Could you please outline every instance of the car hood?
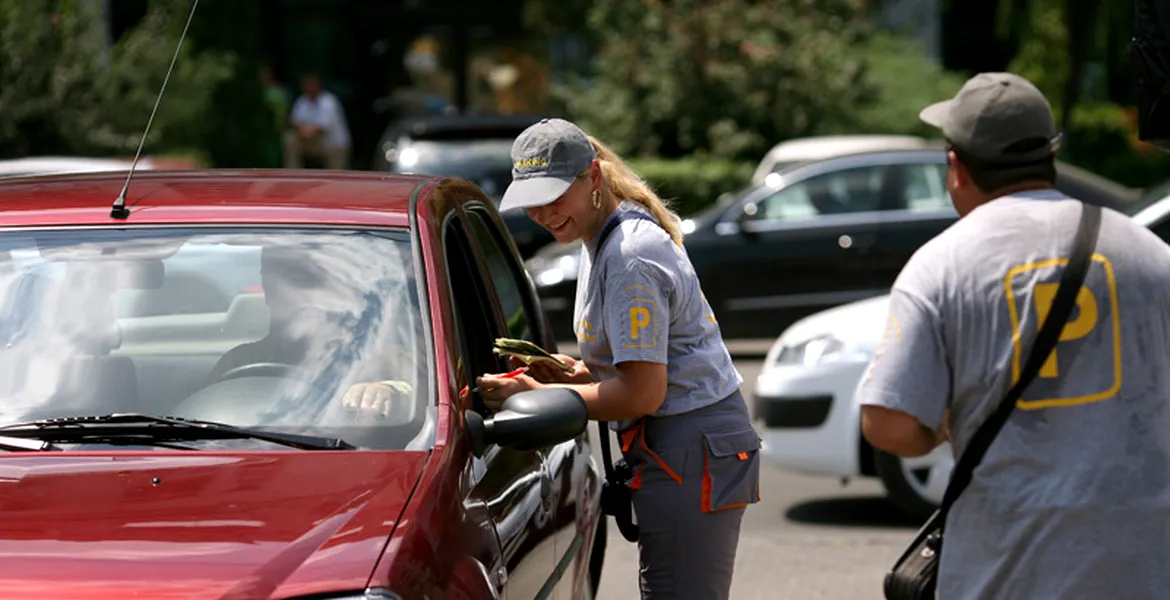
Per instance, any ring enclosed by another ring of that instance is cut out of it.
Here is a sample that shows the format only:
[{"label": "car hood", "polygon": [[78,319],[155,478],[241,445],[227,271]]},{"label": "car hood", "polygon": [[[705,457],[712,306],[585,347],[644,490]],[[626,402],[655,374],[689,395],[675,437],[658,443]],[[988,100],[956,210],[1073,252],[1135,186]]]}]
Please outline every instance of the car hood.
[{"label": "car hood", "polygon": [[780,343],[794,345],[820,336],[831,335],[856,348],[871,351],[881,342],[889,306],[889,294],[878,296],[837,306],[808,316],[791,325],[779,338]]},{"label": "car hood", "polygon": [[0,458],[0,587],[6,600],[153,598],[249,599],[363,589],[420,475],[428,455],[424,452],[254,452],[237,454],[163,451],[152,453],[58,453],[7,455]]}]

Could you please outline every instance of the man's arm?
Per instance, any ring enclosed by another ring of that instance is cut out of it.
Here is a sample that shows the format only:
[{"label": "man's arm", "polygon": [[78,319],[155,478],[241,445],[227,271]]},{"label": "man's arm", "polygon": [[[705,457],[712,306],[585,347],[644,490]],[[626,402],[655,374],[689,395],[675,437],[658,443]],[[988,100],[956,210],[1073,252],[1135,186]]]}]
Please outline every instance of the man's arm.
[{"label": "man's arm", "polygon": [[863,435],[872,446],[891,454],[907,457],[926,455],[947,439],[946,430],[947,409],[951,388],[951,373],[942,334],[941,317],[937,309],[926,299],[915,293],[895,288],[891,293],[889,313],[884,340],[873,358],[857,392],[862,406],[861,422]]},{"label": "man's arm", "polygon": [[910,414],[874,405],[863,405],[861,411],[861,422],[863,434],[871,446],[897,456],[910,457],[922,456],[928,454],[947,439],[944,422],[943,426],[944,432],[938,433],[924,425]]}]

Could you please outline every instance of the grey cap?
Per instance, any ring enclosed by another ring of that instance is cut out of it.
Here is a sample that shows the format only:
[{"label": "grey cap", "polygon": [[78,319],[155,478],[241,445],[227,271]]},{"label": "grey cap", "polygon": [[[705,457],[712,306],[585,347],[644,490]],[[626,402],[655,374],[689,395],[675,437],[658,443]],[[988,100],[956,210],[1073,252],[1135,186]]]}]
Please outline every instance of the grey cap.
[{"label": "grey cap", "polygon": [[574,124],[566,120],[553,118],[542,120],[523,131],[514,142],[511,151],[513,181],[506,190],[499,207],[500,211],[538,207],[552,203],[570,187],[579,173],[588,168],[596,157],[596,153],[586,134]]},{"label": "grey cap", "polygon": [[[942,130],[944,137],[960,150],[982,161],[1007,164],[1037,161],[1055,153],[1061,142],[1049,103],[1043,94],[1027,79],[1011,73],[989,72],[975,75],[964,84],[954,98],[933,104],[922,110],[919,116],[922,121]],[[1047,140],[1045,144],[1023,150],[1008,151],[1010,147],[1026,140]]]}]

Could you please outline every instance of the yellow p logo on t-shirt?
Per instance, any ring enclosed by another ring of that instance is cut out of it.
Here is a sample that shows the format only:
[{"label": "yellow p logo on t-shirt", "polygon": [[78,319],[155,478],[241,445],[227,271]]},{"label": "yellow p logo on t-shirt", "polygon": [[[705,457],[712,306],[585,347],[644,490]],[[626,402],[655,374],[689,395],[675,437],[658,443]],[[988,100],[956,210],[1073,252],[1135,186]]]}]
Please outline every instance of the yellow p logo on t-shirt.
[{"label": "yellow p logo on t-shirt", "polygon": [[638,340],[642,329],[649,327],[651,320],[651,315],[647,308],[639,306],[635,306],[629,308],[630,326],[630,336],[631,340]]}]

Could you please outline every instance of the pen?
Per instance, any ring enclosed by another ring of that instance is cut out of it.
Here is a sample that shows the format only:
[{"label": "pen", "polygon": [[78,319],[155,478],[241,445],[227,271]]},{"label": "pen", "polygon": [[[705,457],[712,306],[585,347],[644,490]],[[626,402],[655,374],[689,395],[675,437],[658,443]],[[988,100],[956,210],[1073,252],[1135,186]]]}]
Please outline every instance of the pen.
[{"label": "pen", "polygon": [[[504,378],[513,378],[528,371],[528,367],[521,367],[497,377]],[[478,386],[471,388],[471,392],[479,393],[480,391]]]}]

